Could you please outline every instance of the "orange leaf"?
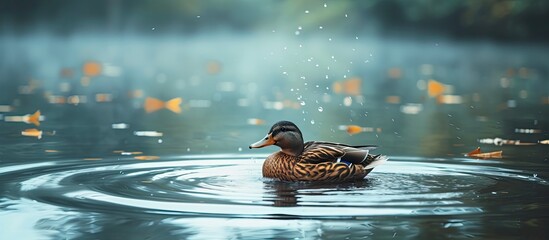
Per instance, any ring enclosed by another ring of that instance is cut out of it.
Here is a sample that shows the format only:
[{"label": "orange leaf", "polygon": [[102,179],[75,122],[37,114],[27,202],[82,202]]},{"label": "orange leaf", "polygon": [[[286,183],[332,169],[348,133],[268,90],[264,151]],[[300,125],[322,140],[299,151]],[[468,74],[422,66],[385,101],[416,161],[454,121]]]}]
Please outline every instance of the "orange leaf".
[{"label": "orange leaf", "polygon": [[504,151],[496,151],[484,153],[481,152],[480,147],[478,147],[478,148],[468,153],[467,156],[471,157],[480,158],[502,158],[502,152]]},{"label": "orange leaf", "polygon": [[477,147],[476,149],[466,154],[468,155],[465,156],[472,156],[476,154],[480,154],[481,152],[480,147]]}]

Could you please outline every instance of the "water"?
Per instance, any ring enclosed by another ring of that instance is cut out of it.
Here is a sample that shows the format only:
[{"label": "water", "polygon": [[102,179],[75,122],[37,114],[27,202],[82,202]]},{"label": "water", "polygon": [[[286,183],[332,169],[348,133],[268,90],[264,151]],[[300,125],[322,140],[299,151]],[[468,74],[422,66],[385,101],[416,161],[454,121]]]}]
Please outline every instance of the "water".
[{"label": "water", "polygon": [[378,168],[363,181],[339,184],[289,183],[263,179],[260,173],[261,165],[265,155],[199,155],[167,157],[161,161],[139,162],[132,159],[108,159],[100,161],[67,160],[17,164],[0,168],[3,189],[1,222],[4,236],[16,235],[27,239],[37,237],[92,239],[122,236],[132,238],[279,238],[362,238],[367,237],[390,238],[396,235],[407,238],[422,238],[436,232],[440,237],[476,238],[501,236],[503,228],[508,238],[524,236],[542,237],[544,233],[539,227],[547,223],[547,204],[543,201],[549,192],[549,183],[530,171],[502,167],[496,160],[480,162],[465,158],[440,159],[393,156],[389,163]]},{"label": "water", "polygon": [[[330,47],[320,52],[318,39],[268,39],[249,37],[214,39],[198,37],[181,41],[175,37],[154,39],[131,36],[122,39],[100,36],[96,39],[81,37],[57,39],[46,36],[28,38],[2,38],[4,57],[2,80],[3,92],[0,103],[17,106],[12,112],[2,113],[2,117],[28,114],[40,109],[45,117],[40,126],[0,121],[0,239],[233,239],[363,239],[498,238],[546,238],[549,219],[549,188],[548,147],[538,142],[549,138],[548,105],[542,100],[549,96],[544,47],[486,46],[481,43],[462,44],[383,41],[359,37],[367,44],[332,39]],[[261,166],[266,156],[277,148],[250,150],[246,146],[264,136],[272,123],[282,119],[294,121],[303,131],[305,140],[321,140],[357,144],[376,144],[381,147],[374,152],[389,155],[389,162],[377,168],[362,181],[340,184],[290,183],[261,178]],[[90,58],[120,68],[123,73],[93,78],[87,87],[82,84],[81,65]],[[455,104],[440,104],[426,93],[425,86],[431,78],[453,87],[453,95],[461,96],[462,102]],[[164,109],[153,113],[143,112],[144,97],[167,99],[183,97],[182,114],[177,114]],[[351,96],[336,93],[333,84],[358,75],[362,83],[360,94]],[[88,103],[54,104],[49,102],[48,95],[86,95]],[[503,150],[503,158],[479,159],[463,156],[479,146],[486,152]],[[29,85],[28,76],[34,76],[40,84],[33,93],[19,93],[20,85]],[[520,140],[528,145],[482,143],[480,139]],[[45,132],[41,139],[21,135],[21,131],[35,127]],[[64,66],[74,70],[76,75],[67,79],[58,76]],[[344,130],[347,125],[359,125],[364,131],[351,135]],[[98,93],[112,94],[110,102],[95,101]],[[143,90],[143,97],[129,98],[128,91]],[[55,59],[39,51],[60,53]]]}]

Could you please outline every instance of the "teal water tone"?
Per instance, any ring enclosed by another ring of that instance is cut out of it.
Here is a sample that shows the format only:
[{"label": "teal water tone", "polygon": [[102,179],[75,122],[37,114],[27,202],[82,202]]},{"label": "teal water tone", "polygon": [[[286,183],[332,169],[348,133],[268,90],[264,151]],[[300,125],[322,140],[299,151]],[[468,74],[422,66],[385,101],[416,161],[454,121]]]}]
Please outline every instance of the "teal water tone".
[{"label": "teal water tone", "polygon": [[[339,6],[331,2],[291,13],[315,16],[316,20],[298,19],[308,24],[279,27],[269,19],[245,26],[247,30],[208,29],[216,24],[196,24],[203,31],[171,33],[156,21],[139,27],[140,31],[85,31],[62,35],[38,30],[20,34],[10,33],[0,37],[0,239],[410,239],[548,239],[549,214],[549,79],[548,45],[537,42],[510,42],[475,39],[458,40],[437,35],[385,37],[366,30],[356,31],[345,26],[362,26],[364,22],[350,14],[323,15],[321,10]],[[331,141],[355,145],[373,144],[380,146],[371,153],[387,155],[390,161],[374,169],[364,180],[337,184],[274,181],[261,176],[263,160],[278,147],[249,150],[247,146],[264,136],[273,123],[282,120],[294,121],[302,131],[305,140]],[[194,12],[187,24],[212,17]],[[466,156],[478,147],[489,157]],[[32,122],[29,116],[39,110],[41,116]],[[492,10],[498,16],[507,7]],[[138,19],[156,19],[154,13]],[[110,19],[122,25],[124,17]],[[526,29],[535,33],[537,26]]]}]

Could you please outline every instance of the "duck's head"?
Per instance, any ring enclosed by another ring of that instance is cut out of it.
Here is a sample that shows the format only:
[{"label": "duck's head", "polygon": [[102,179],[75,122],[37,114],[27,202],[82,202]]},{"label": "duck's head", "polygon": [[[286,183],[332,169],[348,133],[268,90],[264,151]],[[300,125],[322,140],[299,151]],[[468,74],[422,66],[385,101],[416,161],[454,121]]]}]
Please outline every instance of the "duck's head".
[{"label": "duck's head", "polygon": [[280,147],[281,151],[289,155],[295,156],[299,156],[303,151],[303,146],[304,146],[302,134],[298,127],[294,123],[287,121],[281,121],[274,124],[271,128],[267,135],[262,139],[250,145],[249,148],[261,148],[266,146],[275,145]]}]

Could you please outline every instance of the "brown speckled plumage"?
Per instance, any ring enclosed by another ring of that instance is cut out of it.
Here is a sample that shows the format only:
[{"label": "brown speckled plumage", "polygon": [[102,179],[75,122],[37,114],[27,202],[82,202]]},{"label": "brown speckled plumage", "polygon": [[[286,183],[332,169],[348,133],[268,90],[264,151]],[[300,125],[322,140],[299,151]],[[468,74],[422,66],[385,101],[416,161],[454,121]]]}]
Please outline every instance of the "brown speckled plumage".
[{"label": "brown speckled plumage", "polygon": [[267,136],[263,139],[256,143],[251,145],[250,148],[264,147],[270,145],[276,145],[281,147],[281,151],[276,152],[267,157],[263,165],[262,173],[264,177],[273,178],[286,181],[322,181],[337,182],[357,180],[364,178],[375,166],[379,165],[387,160],[386,156],[368,154],[375,146],[351,146],[342,144],[326,142],[316,142],[314,141],[303,143],[301,133],[294,123],[283,121],[275,124]]}]

